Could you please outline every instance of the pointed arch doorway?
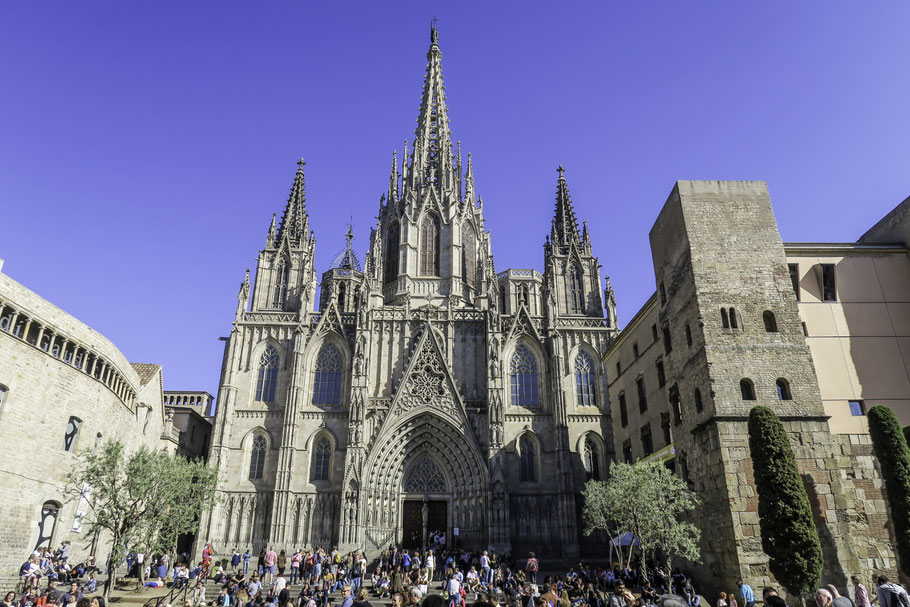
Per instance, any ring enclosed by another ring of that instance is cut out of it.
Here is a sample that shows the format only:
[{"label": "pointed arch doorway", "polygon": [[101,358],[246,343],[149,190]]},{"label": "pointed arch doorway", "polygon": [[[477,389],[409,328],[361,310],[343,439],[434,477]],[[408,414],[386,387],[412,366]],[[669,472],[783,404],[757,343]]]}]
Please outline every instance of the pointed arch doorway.
[{"label": "pointed arch doorway", "polygon": [[412,457],[403,476],[401,520],[401,538],[403,546],[407,548],[425,550],[430,543],[430,538],[434,533],[451,537],[449,530],[449,504],[451,499],[450,484],[436,459],[427,453],[421,453]]}]

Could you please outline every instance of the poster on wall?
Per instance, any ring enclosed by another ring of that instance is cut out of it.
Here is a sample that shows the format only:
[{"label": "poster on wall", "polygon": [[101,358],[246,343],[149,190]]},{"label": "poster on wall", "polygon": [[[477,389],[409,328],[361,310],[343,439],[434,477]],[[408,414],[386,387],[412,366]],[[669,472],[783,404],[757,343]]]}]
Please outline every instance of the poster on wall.
[{"label": "poster on wall", "polygon": [[92,489],[89,484],[85,483],[80,493],[79,501],[77,505],[76,512],[72,527],[72,531],[75,533],[81,533],[83,525],[83,522],[89,508],[89,500]]}]

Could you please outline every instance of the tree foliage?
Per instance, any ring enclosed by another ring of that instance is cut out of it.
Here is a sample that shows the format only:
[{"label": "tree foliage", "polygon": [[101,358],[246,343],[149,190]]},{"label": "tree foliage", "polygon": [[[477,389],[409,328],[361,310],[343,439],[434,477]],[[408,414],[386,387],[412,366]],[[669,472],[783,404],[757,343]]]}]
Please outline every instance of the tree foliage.
[{"label": "tree foliage", "polygon": [[769,570],[792,595],[804,595],[817,588],[822,571],[823,559],[821,544],[812,514],[809,498],[798,471],[789,438],[781,422],[770,408],[758,406],[751,410],[748,424],[750,448],[758,497],[758,511],[763,550],[770,557]]},{"label": "tree foliage", "polygon": [[680,516],[694,509],[699,500],[682,479],[659,462],[641,462],[634,464],[612,463],[608,481],[588,481],[583,494],[584,498],[583,519],[586,535],[600,528],[612,534],[632,533],[638,540],[643,556],[663,555],[666,569],[671,569],[673,556],[678,555],[694,561],[700,558],[699,544],[700,530],[692,524],[680,520]]},{"label": "tree foliage", "polygon": [[893,411],[888,407],[880,405],[871,408],[867,414],[870,433],[875,453],[880,462],[891,513],[892,525],[901,568],[905,574],[910,575],[910,451],[907,440]]},{"label": "tree foliage", "polygon": [[169,455],[142,447],[128,455],[120,442],[108,441],[102,448],[79,452],[68,477],[65,493],[69,499],[86,500],[88,506],[83,516],[88,526],[87,538],[103,531],[107,532],[111,547],[111,575],[105,588],[106,597],[114,583],[116,566],[124,559],[128,547],[148,552],[171,552],[180,534],[194,532],[198,525],[198,518],[203,508],[212,504],[215,499],[216,470],[199,461],[189,461],[179,455]]}]

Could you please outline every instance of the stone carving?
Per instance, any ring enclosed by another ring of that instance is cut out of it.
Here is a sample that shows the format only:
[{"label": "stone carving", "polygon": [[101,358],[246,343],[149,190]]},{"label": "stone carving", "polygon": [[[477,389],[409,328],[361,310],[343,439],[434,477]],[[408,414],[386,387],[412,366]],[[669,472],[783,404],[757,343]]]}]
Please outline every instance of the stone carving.
[{"label": "stone carving", "polygon": [[404,485],[404,490],[408,492],[433,493],[443,493],[447,491],[447,484],[445,479],[434,460],[427,456],[423,456],[410,470]]}]

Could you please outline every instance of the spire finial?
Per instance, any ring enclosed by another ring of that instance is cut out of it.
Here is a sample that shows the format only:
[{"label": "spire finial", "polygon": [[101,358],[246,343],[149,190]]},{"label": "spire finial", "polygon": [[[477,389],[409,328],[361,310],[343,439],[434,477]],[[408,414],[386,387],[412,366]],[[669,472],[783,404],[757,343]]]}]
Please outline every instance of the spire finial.
[{"label": "spire finial", "polygon": [[438,19],[434,16],[431,20],[431,44],[438,44],[438,32],[437,27]]},{"label": "spire finial", "polygon": [[300,158],[297,163],[299,170],[302,170],[306,163],[304,159],[302,158]]},{"label": "spire finial", "polygon": [[564,174],[565,170],[561,164],[560,163],[557,170],[559,174],[559,178],[560,180],[564,180]]}]

